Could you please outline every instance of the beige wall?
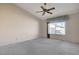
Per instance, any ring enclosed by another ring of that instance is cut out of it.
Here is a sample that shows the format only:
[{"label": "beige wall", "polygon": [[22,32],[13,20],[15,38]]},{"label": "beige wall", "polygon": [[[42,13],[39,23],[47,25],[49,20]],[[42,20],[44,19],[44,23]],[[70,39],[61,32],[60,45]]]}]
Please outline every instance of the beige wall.
[{"label": "beige wall", "polygon": [[70,14],[70,18],[68,23],[69,25],[69,39],[70,41],[79,43],[79,13],[71,15]]},{"label": "beige wall", "polygon": [[[79,13],[77,13],[75,14],[69,15],[69,20],[66,21],[67,25],[66,23],[66,35],[65,36],[57,35],[50,35],[51,37],[51,39],[56,39],[68,41],[73,42],[79,43]],[[43,20],[43,37],[46,37],[47,32],[47,28],[46,21],[44,22]]]},{"label": "beige wall", "polygon": [[41,24],[41,28],[42,30],[41,31],[42,37],[47,38],[47,21],[46,20],[42,20]]},{"label": "beige wall", "polygon": [[31,15],[27,12],[26,12],[18,7],[12,4],[0,4],[0,45],[4,45],[12,43],[24,41],[34,39],[40,37],[40,21],[36,18]]}]

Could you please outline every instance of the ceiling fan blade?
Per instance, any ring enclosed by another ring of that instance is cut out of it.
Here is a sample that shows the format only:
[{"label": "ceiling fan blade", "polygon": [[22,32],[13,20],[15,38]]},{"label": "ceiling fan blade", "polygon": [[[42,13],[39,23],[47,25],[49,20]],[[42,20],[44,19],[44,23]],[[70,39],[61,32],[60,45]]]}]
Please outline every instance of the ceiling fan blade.
[{"label": "ceiling fan blade", "polygon": [[53,14],[52,12],[48,12],[46,13]]},{"label": "ceiling fan blade", "polygon": [[39,13],[44,11],[36,11],[36,13]]},{"label": "ceiling fan blade", "polygon": [[44,12],[43,12],[42,16],[46,13]]},{"label": "ceiling fan blade", "polygon": [[42,6],[41,7],[44,11],[45,8]]},{"label": "ceiling fan blade", "polygon": [[54,10],[56,8],[54,7],[51,8],[46,11]]}]

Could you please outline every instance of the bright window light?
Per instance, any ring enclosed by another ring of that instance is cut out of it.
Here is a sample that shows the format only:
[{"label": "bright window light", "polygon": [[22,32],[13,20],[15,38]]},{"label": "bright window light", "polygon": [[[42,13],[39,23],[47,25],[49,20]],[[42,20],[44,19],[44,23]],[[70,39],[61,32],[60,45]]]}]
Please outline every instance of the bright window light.
[{"label": "bright window light", "polygon": [[53,23],[49,23],[48,26],[48,34],[56,34],[61,35],[65,35],[65,22],[57,22]]}]

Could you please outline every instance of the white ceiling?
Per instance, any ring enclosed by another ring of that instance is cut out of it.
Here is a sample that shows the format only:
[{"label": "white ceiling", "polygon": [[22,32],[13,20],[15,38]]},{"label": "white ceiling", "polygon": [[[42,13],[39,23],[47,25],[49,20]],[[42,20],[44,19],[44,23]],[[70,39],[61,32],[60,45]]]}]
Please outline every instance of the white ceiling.
[{"label": "white ceiling", "polygon": [[56,9],[56,10],[50,11],[54,13],[51,15],[46,13],[43,17],[42,14],[43,13],[36,13],[36,11],[40,11],[41,10],[40,6],[44,4],[42,3],[18,3],[15,5],[17,5],[25,10],[29,12],[33,15],[43,20],[47,19],[48,18],[60,16],[65,15],[73,14],[74,13],[78,13],[79,11],[79,4],[77,3],[48,3],[47,6],[48,8],[55,7]]}]

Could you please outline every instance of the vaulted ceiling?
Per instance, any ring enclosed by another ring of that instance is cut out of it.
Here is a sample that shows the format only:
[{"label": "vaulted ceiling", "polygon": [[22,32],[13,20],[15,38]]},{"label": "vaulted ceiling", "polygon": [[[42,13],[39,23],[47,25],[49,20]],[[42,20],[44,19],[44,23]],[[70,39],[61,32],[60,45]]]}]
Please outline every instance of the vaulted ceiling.
[{"label": "vaulted ceiling", "polygon": [[77,13],[79,12],[79,4],[77,3],[47,3],[47,6],[48,8],[55,7],[56,9],[50,12],[54,13],[51,15],[46,13],[43,17],[42,15],[42,11],[41,13],[36,13],[36,11],[40,11],[41,10],[40,6],[44,4],[42,3],[17,3],[16,5],[18,6],[26,11],[27,11],[33,15],[43,20],[45,20],[45,19],[59,16],[72,14]]}]

